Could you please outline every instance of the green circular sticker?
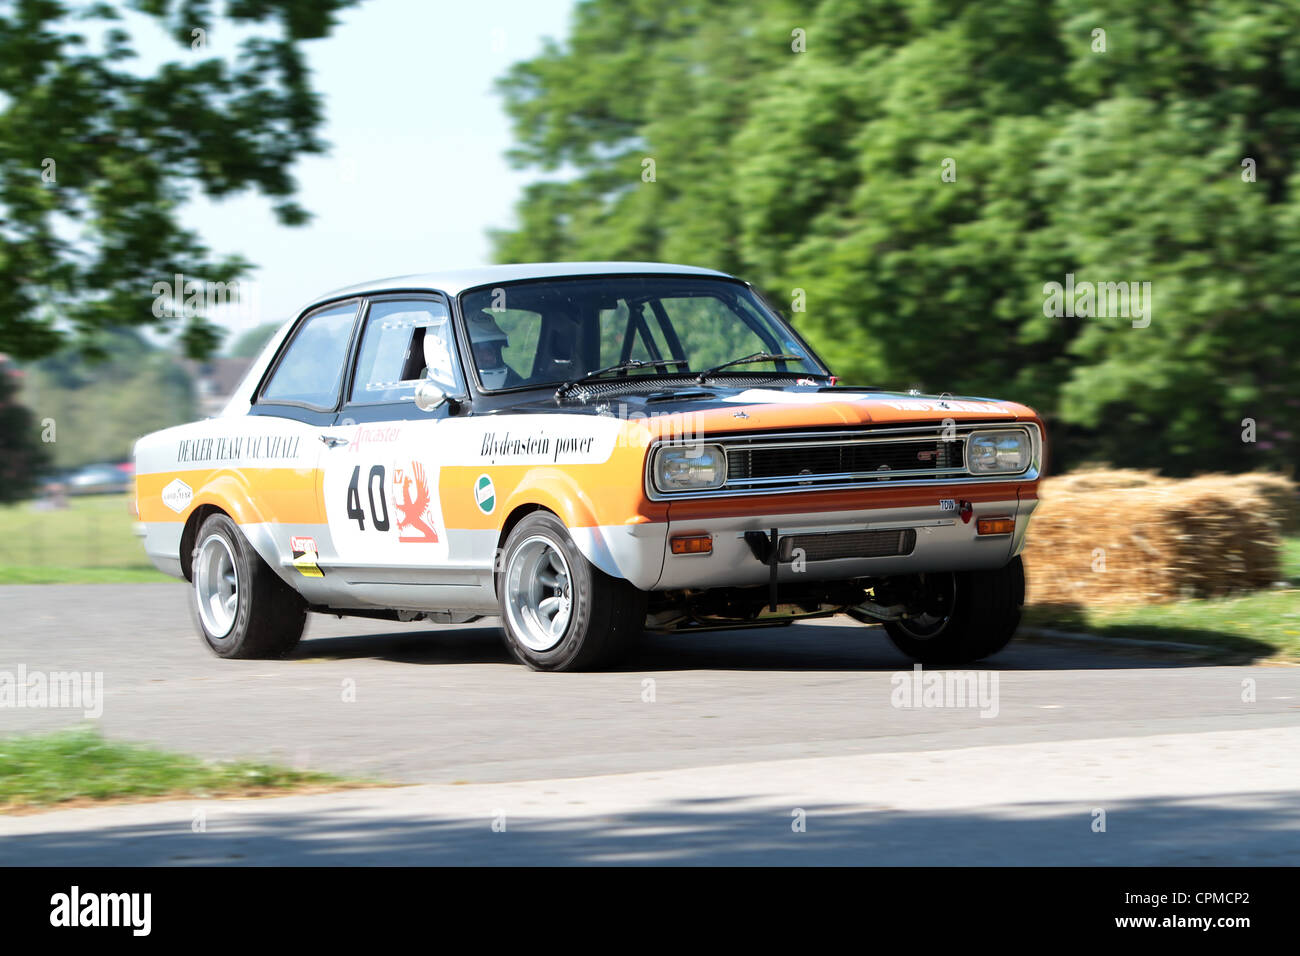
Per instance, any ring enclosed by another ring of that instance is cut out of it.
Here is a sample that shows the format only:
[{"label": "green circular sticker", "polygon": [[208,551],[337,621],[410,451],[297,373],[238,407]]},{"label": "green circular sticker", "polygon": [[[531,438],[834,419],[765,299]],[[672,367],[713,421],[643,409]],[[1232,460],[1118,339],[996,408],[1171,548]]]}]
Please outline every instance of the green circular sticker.
[{"label": "green circular sticker", "polygon": [[476,504],[484,514],[491,514],[495,506],[495,490],[493,482],[487,474],[483,474],[476,480],[474,491]]}]

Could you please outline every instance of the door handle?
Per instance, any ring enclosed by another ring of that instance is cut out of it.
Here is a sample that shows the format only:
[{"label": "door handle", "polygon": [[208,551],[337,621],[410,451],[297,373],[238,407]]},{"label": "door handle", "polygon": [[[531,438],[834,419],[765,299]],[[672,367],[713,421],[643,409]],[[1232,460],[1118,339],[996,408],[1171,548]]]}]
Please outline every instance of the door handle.
[{"label": "door handle", "polygon": [[348,444],[348,439],[341,437],[322,434],[319,436],[321,441],[329,448],[333,448],[342,445]]}]

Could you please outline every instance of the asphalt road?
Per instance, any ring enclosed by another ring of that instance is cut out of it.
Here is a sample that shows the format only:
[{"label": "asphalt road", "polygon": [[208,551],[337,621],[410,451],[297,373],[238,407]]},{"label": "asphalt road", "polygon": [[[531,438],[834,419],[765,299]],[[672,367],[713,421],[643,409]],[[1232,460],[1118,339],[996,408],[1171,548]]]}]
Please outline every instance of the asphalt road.
[{"label": "asphalt road", "polygon": [[[293,658],[284,661],[226,662],[210,655],[192,631],[183,584],[0,587],[0,670],[102,671],[105,703],[97,724],[105,734],[208,756],[254,757],[363,777],[436,786],[249,801],[208,801],[218,825],[198,854],[189,840],[191,805],[156,804],[0,818],[0,863],[37,855],[48,862],[572,862],[621,858],[674,862],[876,862],[892,846],[892,862],[1114,862],[1281,863],[1300,857],[1300,735],[1300,668],[1275,666],[1215,667],[1018,641],[983,667],[998,693],[982,707],[901,707],[895,691],[910,665],[876,629],[840,620],[772,630],[648,638],[620,672],[538,675],[509,661],[494,626],[437,627],[315,617]],[[85,722],[80,710],[0,709],[0,733],[40,731]],[[791,814],[800,807],[811,814],[805,841],[743,842],[756,826],[792,834]],[[480,845],[498,808],[513,816],[519,840]],[[1120,810],[1127,837],[1089,827],[1097,808]],[[1254,700],[1243,700],[1243,681],[1252,682]]]}]

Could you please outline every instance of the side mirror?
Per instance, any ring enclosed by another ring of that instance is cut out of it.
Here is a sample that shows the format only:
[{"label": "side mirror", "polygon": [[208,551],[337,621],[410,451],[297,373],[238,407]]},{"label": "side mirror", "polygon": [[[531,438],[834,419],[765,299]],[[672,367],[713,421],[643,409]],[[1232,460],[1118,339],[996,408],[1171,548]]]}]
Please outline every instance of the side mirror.
[{"label": "side mirror", "polygon": [[414,395],[414,402],[417,408],[425,412],[432,412],[448,402],[449,398],[446,392],[434,381],[427,379],[417,384]]}]

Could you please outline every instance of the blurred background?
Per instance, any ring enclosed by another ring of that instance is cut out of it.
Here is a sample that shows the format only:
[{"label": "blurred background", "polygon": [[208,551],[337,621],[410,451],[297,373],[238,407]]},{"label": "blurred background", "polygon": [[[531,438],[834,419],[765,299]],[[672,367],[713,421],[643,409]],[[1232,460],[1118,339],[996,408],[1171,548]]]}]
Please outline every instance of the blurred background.
[{"label": "blurred background", "polygon": [[[518,0],[459,5],[403,0],[141,1],[123,4],[9,0],[0,9],[0,501],[0,572],[5,580],[54,580],[94,543],[95,565],[150,576],[118,510],[135,436],[215,411],[272,330],[313,294],[358,280],[479,263],[591,259],[665,260],[723,269],[758,284],[849,384],[1004,397],[1034,405],[1050,423],[1052,472],[1122,468],[1121,478],[1071,487],[1100,490],[1099,512],[1119,489],[1213,472],[1281,475],[1251,507],[1251,527],[1275,537],[1250,586],[1288,577],[1300,552],[1285,532],[1300,452],[1300,97],[1300,2],[1075,0],[986,2]],[[1218,487],[1210,504],[1248,494]],[[1184,492],[1160,485],[1172,508]],[[1079,541],[1086,566],[1096,537]]]}]

